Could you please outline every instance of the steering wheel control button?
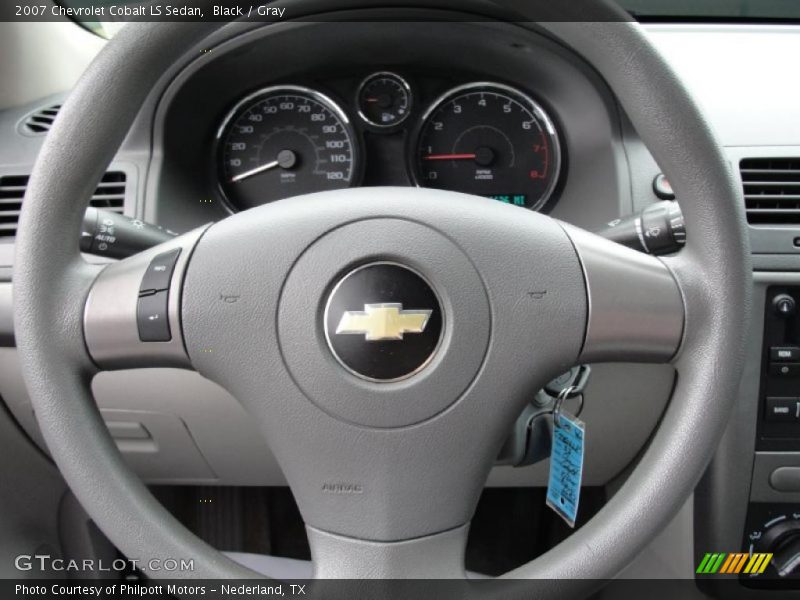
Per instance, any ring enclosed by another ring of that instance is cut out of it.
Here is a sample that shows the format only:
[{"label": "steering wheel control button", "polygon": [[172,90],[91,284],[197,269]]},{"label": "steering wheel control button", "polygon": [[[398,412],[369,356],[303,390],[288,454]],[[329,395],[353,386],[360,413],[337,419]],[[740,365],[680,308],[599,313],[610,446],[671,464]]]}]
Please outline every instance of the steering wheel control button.
[{"label": "steering wheel control button", "polygon": [[344,368],[357,376],[370,381],[383,382],[397,381],[411,376],[423,369],[430,361],[439,345],[443,331],[441,305],[430,284],[420,275],[407,267],[391,263],[376,263],[360,267],[343,278],[334,288],[329,297],[324,317],[325,336],[333,355]]},{"label": "steering wheel control button", "polygon": [[139,297],[137,305],[137,325],[140,342],[168,342],[172,340],[168,317],[169,287],[176,263],[181,252],[180,247],[176,249],[160,254],[151,260],[142,278],[139,290]]},{"label": "steering wheel control button", "polygon": [[137,322],[139,337],[142,342],[167,342],[171,340],[171,333],[168,318],[168,291],[164,290],[150,293],[139,297],[137,307]]},{"label": "steering wheel control button", "polygon": [[179,248],[157,255],[149,264],[143,276],[140,286],[140,295],[144,295],[150,293],[158,291],[168,290],[173,272],[181,251]]},{"label": "steering wheel control button", "polygon": [[800,422],[800,398],[790,397],[766,397],[766,409],[765,420],[772,422]]}]

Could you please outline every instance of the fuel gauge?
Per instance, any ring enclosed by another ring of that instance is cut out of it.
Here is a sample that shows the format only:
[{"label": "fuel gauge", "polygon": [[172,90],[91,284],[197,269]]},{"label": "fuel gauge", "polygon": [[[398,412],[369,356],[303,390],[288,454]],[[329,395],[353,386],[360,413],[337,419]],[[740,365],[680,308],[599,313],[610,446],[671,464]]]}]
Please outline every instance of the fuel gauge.
[{"label": "fuel gauge", "polygon": [[400,124],[409,116],[412,104],[412,96],[410,87],[406,81],[398,75],[390,72],[379,72],[371,75],[364,80],[358,89],[358,111],[361,118],[367,123],[375,127],[384,128],[389,128]]}]

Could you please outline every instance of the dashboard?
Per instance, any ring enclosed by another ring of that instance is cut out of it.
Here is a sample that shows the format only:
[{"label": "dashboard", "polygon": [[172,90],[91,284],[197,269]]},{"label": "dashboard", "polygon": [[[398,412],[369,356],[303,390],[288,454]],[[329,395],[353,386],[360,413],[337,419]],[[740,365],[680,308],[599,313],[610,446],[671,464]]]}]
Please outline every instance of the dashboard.
[{"label": "dashboard", "polygon": [[[229,37],[190,62],[174,76],[154,110],[154,156],[149,168],[146,217],[178,231],[265,203],[314,192],[350,187],[407,186],[431,187],[479,195],[526,209],[539,210],[595,230],[621,213],[632,212],[618,107],[602,81],[578,57],[545,37],[533,38],[514,24],[428,21],[412,22],[336,23],[335,28],[322,23],[282,24]],[[589,207],[582,198],[593,197]]]}]

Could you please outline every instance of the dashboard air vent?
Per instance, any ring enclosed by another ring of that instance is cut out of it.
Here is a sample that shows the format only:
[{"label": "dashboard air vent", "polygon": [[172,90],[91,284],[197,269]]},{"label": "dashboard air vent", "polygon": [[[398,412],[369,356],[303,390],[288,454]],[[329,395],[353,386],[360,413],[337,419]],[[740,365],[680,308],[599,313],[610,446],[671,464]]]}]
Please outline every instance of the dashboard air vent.
[{"label": "dashboard air vent", "polygon": [[35,112],[26,117],[22,124],[22,128],[25,133],[36,135],[42,135],[48,132],[52,126],[62,105],[58,104],[41,108]]},{"label": "dashboard air vent", "polygon": [[[0,238],[15,236],[22,203],[29,177],[25,175],[9,175],[0,177]],[[123,214],[126,186],[126,175],[122,172],[107,172],[101,180],[90,201],[90,206],[104,209]]]},{"label": "dashboard air vent", "polygon": [[752,225],[800,225],[800,158],[748,158],[739,162],[748,221]]}]

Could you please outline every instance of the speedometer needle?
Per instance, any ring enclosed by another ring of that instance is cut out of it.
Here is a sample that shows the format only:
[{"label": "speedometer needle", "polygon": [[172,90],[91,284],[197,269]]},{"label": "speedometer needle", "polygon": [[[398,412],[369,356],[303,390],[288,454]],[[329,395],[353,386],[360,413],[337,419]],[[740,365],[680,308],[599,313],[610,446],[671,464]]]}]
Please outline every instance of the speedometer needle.
[{"label": "speedometer needle", "polygon": [[231,182],[235,183],[241,181],[250,177],[264,172],[272,169],[280,165],[279,161],[275,160],[245,172],[237,175],[231,178]]},{"label": "speedometer needle", "polygon": [[231,178],[231,182],[235,183],[256,175],[267,171],[279,166],[284,169],[290,169],[296,165],[297,161],[297,154],[291,150],[283,150],[278,153],[277,160],[265,164],[245,172],[239,174]]},{"label": "speedometer needle", "polygon": [[474,153],[464,153],[460,154],[434,154],[428,155],[423,157],[424,160],[429,160],[433,161],[438,160],[473,160],[477,158],[477,155]]}]

